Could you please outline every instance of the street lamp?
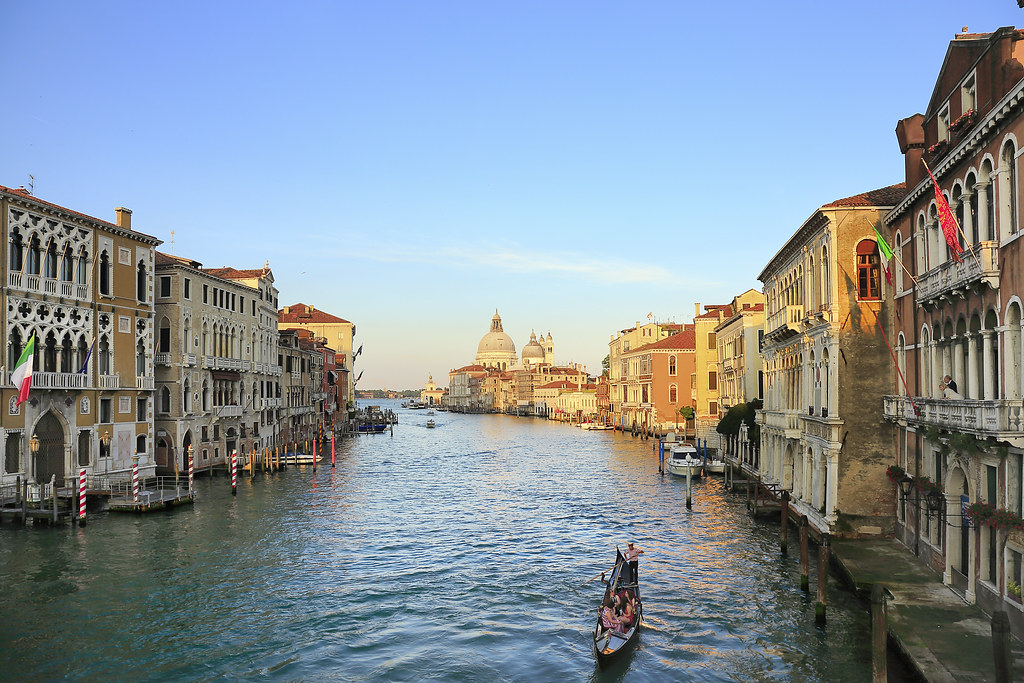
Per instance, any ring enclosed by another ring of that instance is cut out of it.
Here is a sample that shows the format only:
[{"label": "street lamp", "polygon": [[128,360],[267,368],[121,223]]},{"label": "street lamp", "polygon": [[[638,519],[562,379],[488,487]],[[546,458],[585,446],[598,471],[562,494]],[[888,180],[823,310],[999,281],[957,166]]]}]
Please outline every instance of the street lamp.
[{"label": "street lamp", "polygon": [[104,471],[107,471],[109,463],[109,458],[104,456],[109,456],[109,446],[111,439],[111,433],[109,427],[100,434],[101,451],[100,455],[104,460]]},{"label": "street lamp", "polygon": [[40,447],[40,442],[37,435],[33,434],[33,435],[29,442],[30,450],[32,455],[33,467],[33,472],[37,472],[36,461],[36,457],[39,451]]}]

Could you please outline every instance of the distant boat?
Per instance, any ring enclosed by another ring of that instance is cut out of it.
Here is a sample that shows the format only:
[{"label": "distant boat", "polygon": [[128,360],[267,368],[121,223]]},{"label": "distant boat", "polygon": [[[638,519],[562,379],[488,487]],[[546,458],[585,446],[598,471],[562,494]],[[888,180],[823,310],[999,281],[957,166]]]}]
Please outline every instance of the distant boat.
[{"label": "distant boat", "polygon": [[426,422],[426,427],[429,428],[435,428],[435,424],[434,420],[431,419]]},{"label": "distant boat", "polygon": [[[294,452],[285,452],[280,457],[280,463],[287,465],[312,465],[314,462],[314,456],[310,454]],[[322,456],[318,454],[315,460],[318,462],[322,460]]]}]

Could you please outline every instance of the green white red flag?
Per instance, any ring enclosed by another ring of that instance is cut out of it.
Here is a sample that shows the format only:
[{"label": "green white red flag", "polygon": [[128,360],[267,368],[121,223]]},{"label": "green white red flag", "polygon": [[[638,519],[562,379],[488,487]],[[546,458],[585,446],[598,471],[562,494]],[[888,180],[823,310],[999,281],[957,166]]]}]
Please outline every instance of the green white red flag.
[{"label": "green white red flag", "polygon": [[35,334],[33,333],[30,337],[12,373],[12,381],[15,387],[19,391],[16,405],[19,406],[27,399],[31,386],[31,380],[33,372],[34,356]]},{"label": "green white red flag", "polygon": [[933,183],[938,211],[939,220],[945,239],[950,250],[951,255],[955,262],[961,262],[960,253],[963,251],[957,238],[957,223],[948,203],[942,193],[934,176],[926,164],[925,166],[927,171]]},{"label": "green white red flag", "polygon": [[876,235],[876,243],[881,254],[884,258],[883,263],[883,268],[886,279],[891,287],[893,284],[893,280],[889,266],[889,261],[893,256],[893,252],[878,230],[876,226],[872,225],[874,231]]}]

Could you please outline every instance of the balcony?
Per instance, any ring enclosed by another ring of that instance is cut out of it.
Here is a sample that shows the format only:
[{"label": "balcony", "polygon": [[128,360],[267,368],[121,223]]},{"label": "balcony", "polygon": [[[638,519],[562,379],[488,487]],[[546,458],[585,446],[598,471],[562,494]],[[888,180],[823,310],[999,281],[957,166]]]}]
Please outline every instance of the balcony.
[{"label": "balcony", "polygon": [[203,367],[215,370],[227,370],[239,372],[242,370],[242,363],[241,359],[213,356],[203,356]]},{"label": "balcony", "polygon": [[266,369],[266,373],[270,375],[279,376],[283,375],[283,368],[279,365],[272,365],[268,364]]},{"label": "balcony", "polygon": [[119,374],[115,374],[113,375],[99,375],[98,380],[98,387],[102,390],[116,390],[120,388]]},{"label": "balcony", "polygon": [[801,414],[797,411],[774,411],[764,410],[759,413],[763,421],[762,423],[766,428],[782,433],[787,438],[799,439],[802,435],[801,422]]},{"label": "balcony", "polygon": [[292,383],[297,383],[301,381],[301,371],[296,370],[292,370],[289,374],[290,374],[290,378]]},{"label": "balcony", "polygon": [[154,365],[171,366],[171,354],[164,352],[154,354]]},{"label": "balcony", "polygon": [[935,305],[961,297],[970,287],[983,283],[995,289],[999,288],[999,272],[998,241],[984,241],[963,252],[960,263],[951,260],[932,269],[921,276],[917,289],[917,303],[922,306]]},{"label": "balcony", "polygon": [[63,372],[33,372],[32,377],[32,388],[45,389],[59,389],[63,390],[80,389],[87,389],[89,377],[88,374],[69,373]]},{"label": "balcony", "polygon": [[765,337],[775,342],[780,342],[799,334],[803,331],[804,309],[803,305],[788,305],[780,308],[768,317],[765,327]]},{"label": "balcony", "polygon": [[195,367],[197,363],[197,358],[196,354],[188,353],[184,353],[182,356],[182,365],[186,367]]},{"label": "balcony", "polygon": [[36,274],[27,274],[23,272],[8,271],[8,286],[14,289],[37,292],[79,300],[86,300],[90,298],[89,286],[68,281],[42,277]]},{"label": "balcony", "polygon": [[887,420],[904,422],[908,425],[934,427],[973,435],[982,438],[992,437],[998,440],[1024,439],[1024,407],[1019,399],[978,400],[974,399],[957,400],[899,396],[885,396],[883,400],[883,415]]},{"label": "balcony", "polygon": [[250,371],[251,367],[251,361],[247,360],[242,360],[241,363],[242,364],[241,369],[244,373]]},{"label": "balcony", "polygon": [[223,418],[240,417],[243,411],[241,406],[233,405],[228,405],[226,406],[220,406],[217,410],[218,417]]},{"label": "balcony", "polygon": [[283,403],[283,398],[263,398],[262,401],[262,406],[264,409],[273,408],[278,408],[282,407]]},{"label": "balcony", "polygon": [[147,390],[151,391],[155,389],[155,376],[136,376],[136,390]]},{"label": "balcony", "polygon": [[726,371],[730,371],[733,369],[734,361],[732,357],[726,357],[721,360],[722,369]]}]

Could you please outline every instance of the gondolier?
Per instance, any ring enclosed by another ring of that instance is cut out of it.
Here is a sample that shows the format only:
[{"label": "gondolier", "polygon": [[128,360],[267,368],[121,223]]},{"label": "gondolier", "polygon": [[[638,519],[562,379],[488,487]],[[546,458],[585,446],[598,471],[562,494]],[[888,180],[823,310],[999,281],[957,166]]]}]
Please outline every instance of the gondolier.
[{"label": "gondolier", "polygon": [[635,547],[634,542],[629,542],[626,550],[624,554],[625,559],[628,563],[631,569],[634,581],[638,582],[638,556],[645,553],[644,551]]}]

